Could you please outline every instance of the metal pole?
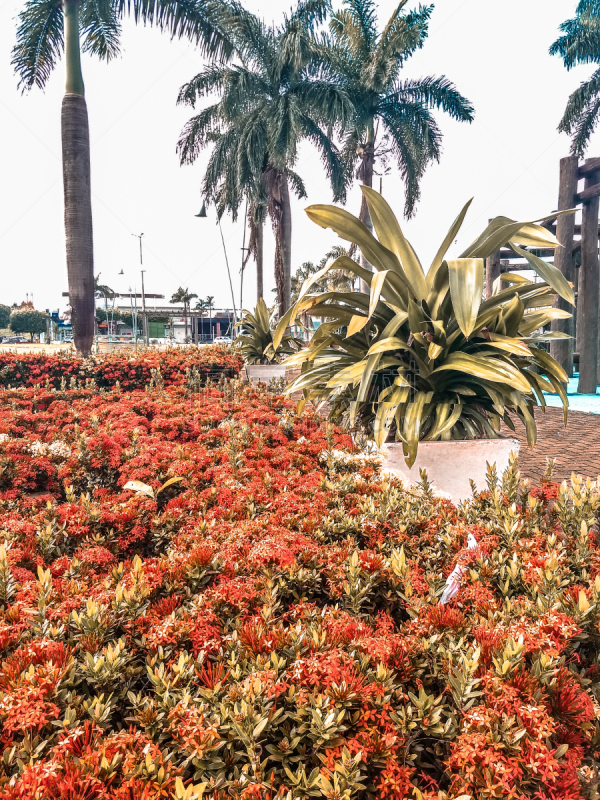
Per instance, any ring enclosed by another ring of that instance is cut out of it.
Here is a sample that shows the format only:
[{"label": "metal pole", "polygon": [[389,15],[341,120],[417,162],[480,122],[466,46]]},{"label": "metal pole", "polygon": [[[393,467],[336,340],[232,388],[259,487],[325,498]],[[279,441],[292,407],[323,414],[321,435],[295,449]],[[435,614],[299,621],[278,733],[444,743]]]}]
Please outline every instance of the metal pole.
[{"label": "metal pole", "polygon": [[220,219],[218,215],[218,223],[222,241],[226,263],[230,286],[232,298],[234,317],[234,323],[238,322],[237,321],[237,314],[235,302],[233,286],[227,253],[223,234]]},{"label": "metal pole", "polygon": [[246,231],[248,208],[248,200],[246,199],[244,218],[243,240],[242,251],[241,277],[240,280],[240,315],[244,314],[243,313],[243,283],[245,263],[246,239]]},{"label": "metal pole", "polygon": [[[141,270],[142,290],[142,316],[143,328],[144,342],[146,346],[149,346],[148,326],[148,322],[147,318],[145,301],[144,280],[144,274],[145,270]],[[140,242],[141,245],[141,239]]]}]

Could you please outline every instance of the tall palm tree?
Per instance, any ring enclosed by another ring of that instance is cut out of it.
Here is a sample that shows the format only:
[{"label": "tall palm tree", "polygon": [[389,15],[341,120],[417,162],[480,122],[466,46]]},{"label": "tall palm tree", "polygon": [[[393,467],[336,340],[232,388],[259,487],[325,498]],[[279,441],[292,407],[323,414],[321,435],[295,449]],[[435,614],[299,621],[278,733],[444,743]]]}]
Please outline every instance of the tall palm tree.
[{"label": "tall palm tree", "polygon": [[215,144],[203,189],[207,197],[226,196],[225,208],[232,211],[244,197],[248,198],[255,222],[259,227],[266,205],[276,237],[275,269],[279,314],[283,314],[290,304],[292,228],[290,190],[300,197],[306,196],[304,184],[294,169],[300,143],[307,138],[318,148],[336,200],[343,200],[345,185],[343,165],[331,138],[336,125],[346,125],[351,111],[344,92],[335,80],[323,80],[312,72],[312,63],[316,50],[312,33],[314,26],[325,19],[329,0],[300,0],[295,9],[279,26],[268,25],[239,6],[232,9],[226,26],[238,56],[236,63],[229,66],[214,64],[206,67],[180,90],[179,102],[194,106],[197,100],[216,92],[220,99],[189,120],[182,132],[178,147],[182,163],[192,163],[206,145]]},{"label": "tall palm tree", "polygon": [[[331,16],[329,32],[321,37],[321,63],[320,75],[326,80],[337,80],[347,93],[354,110],[353,124],[345,135],[343,154],[349,169],[349,178],[358,177],[364,185],[372,186],[376,160],[391,157],[396,161],[405,186],[405,213],[408,218],[412,215],[419,197],[419,183],[428,164],[440,158],[442,135],[431,110],[440,109],[456,120],[473,121],[473,107],[445,76],[401,80],[401,70],[408,58],[422,46],[428,34],[428,22],[434,6],[422,6],[412,11],[404,10],[408,0],[401,0],[381,32],[378,28],[375,0],[344,0],[342,9]],[[372,224],[364,198],[360,217],[371,230]]]},{"label": "tall palm tree", "polygon": [[[568,71],[578,64],[593,64],[600,65],[600,0],[580,0],[576,10],[576,16],[562,23],[560,29],[564,35],[558,38],[550,48],[550,55],[560,55]],[[600,116],[600,66],[587,81],[583,82],[570,96],[564,113],[557,130],[572,135],[571,154],[583,157],[591,136],[594,131]]]},{"label": "tall palm tree", "polygon": [[208,308],[209,318],[209,335],[211,342],[213,337],[212,330],[212,310],[214,307],[214,296],[207,296],[204,302],[205,307]]},{"label": "tall palm tree", "polygon": [[226,0],[61,0],[27,0],[18,18],[17,41],[13,51],[12,63],[19,78],[19,85],[25,92],[34,87],[44,88],[58,60],[64,53],[66,72],[65,93],[62,104],[61,125],[67,269],[75,347],[86,356],[90,353],[94,334],[93,243],[90,180],[90,155],[88,118],[81,64],[81,51],[88,52],[108,61],[118,54],[122,17],[127,13],[145,24],[154,24],[176,36],[186,36],[200,45],[205,53],[213,55],[230,55],[231,46],[219,22]]},{"label": "tall palm tree", "polygon": [[181,285],[176,292],[172,296],[170,300],[171,303],[182,303],[184,308],[185,339],[188,340],[188,319],[190,304],[193,299],[199,296],[195,293],[190,293],[188,288],[184,289]]}]

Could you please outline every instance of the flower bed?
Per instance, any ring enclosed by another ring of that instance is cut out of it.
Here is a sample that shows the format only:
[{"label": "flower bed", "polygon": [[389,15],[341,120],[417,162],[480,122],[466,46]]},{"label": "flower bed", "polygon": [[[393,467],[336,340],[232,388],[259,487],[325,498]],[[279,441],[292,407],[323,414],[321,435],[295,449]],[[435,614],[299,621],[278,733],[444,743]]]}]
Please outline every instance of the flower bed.
[{"label": "flower bed", "polygon": [[[595,523],[600,502],[597,486],[576,480],[572,487],[520,488],[516,469],[461,511],[423,489],[408,493],[393,482],[379,482],[373,461],[353,455],[348,437],[309,414],[296,418],[286,400],[223,381],[197,394],[182,386],[131,392],[20,390],[3,392],[0,413],[0,551],[0,706],[1,732],[0,798],[115,798],[133,800],[182,797],[189,782],[209,798],[426,798],[594,798],[597,750],[600,559]],[[461,588],[447,606],[437,603],[446,578],[457,565],[465,568]],[[465,550],[468,533],[478,541],[475,549]]]},{"label": "flower bed", "polygon": [[99,388],[110,388],[118,382],[123,390],[140,388],[151,380],[153,370],[160,369],[164,385],[181,385],[186,381],[186,370],[195,371],[203,384],[208,377],[215,381],[221,375],[234,378],[243,366],[243,360],[232,348],[215,345],[201,348],[172,348],[162,351],[155,350],[138,353],[115,353],[92,357],[85,360],[67,353],[51,354],[21,354],[9,352],[0,352],[0,386],[25,387],[40,385],[57,388],[72,388],[72,381],[83,384],[93,379]]}]

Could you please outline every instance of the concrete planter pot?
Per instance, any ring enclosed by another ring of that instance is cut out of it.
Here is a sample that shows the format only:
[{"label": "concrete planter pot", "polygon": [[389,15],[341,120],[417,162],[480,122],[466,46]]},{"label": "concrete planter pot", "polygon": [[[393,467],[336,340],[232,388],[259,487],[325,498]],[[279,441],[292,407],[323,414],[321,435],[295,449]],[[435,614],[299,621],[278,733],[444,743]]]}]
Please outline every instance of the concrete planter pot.
[{"label": "concrete planter pot", "polygon": [[520,444],[519,440],[508,438],[499,439],[439,441],[435,442],[420,442],[416,460],[411,469],[406,465],[401,443],[388,443],[381,448],[380,453],[383,458],[382,473],[395,475],[406,483],[413,485],[420,481],[420,469],[426,469],[428,478],[433,485],[434,491],[447,497],[457,504],[471,496],[470,480],[473,480],[480,491],[486,488],[487,463],[494,464],[500,477],[508,466],[510,453],[519,451]]},{"label": "concrete planter pot", "polygon": [[[98,344],[98,353],[107,353],[119,351],[133,351],[137,349],[137,344],[133,341],[100,341]],[[144,343],[140,343],[141,346]]]},{"label": "concrete planter pot", "polygon": [[270,364],[266,365],[245,365],[246,376],[249,382],[254,385],[260,382],[264,383],[268,385],[272,379],[285,379],[286,375],[286,369],[284,365],[278,364]]}]

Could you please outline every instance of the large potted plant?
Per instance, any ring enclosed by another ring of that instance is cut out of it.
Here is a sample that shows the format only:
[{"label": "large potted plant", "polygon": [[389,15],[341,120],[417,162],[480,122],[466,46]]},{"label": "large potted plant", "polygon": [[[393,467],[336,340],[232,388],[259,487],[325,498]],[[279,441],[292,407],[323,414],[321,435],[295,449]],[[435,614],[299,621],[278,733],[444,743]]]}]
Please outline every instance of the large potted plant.
[{"label": "large potted plant", "polygon": [[285,365],[281,363],[282,358],[298,351],[302,345],[302,341],[283,331],[275,348],[273,341],[273,330],[271,329],[268,309],[263,298],[260,298],[253,313],[244,310],[241,320],[235,326],[241,331],[234,341],[239,348],[246,364],[245,369],[248,380],[254,384],[260,382],[268,383],[274,379],[285,379],[286,369]]},{"label": "large potted plant", "polygon": [[[457,501],[470,493],[469,478],[482,484],[487,462],[496,464],[499,471],[507,465],[510,450],[518,448],[518,440],[503,439],[502,424],[514,431],[514,417],[524,423],[530,447],[536,440],[535,405],[545,408],[544,391],[559,393],[567,415],[566,374],[540,343],[565,334],[542,332],[549,321],[569,314],[551,306],[556,294],[574,303],[573,290],[560,271],[524,248],[558,246],[555,236],[539,224],[496,217],[458,259],[446,259],[447,250],[457,235],[470,203],[459,213],[426,274],[387,202],[374,190],[362,186],[377,238],[354,215],[334,206],[317,205],[307,208],[307,215],[320,226],[332,228],[340,237],[357,245],[373,268],[372,272],[343,256],[323,269],[345,269],[369,286],[369,293],[335,291],[310,295],[310,287],[323,276],[319,272],[306,281],[296,302],[279,323],[272,342],[276,348],[286,329],[301,312],[328,320],[317,329],[308,348],[288,358],[286,365],[302,365],[301,374],[287,387],[288,392],[304,391],[302,402],[329,403],[331,419],[368,430],[385,455],[385,466],[403,473],[410,480],[419,480],[419,469],[425,465],[434,484]],[[491,298],[483,300],[484,259],[505,245],[521,256],[543,281],[535,284],[516,272],[501,275],[508,288],[497,285]]]}]

